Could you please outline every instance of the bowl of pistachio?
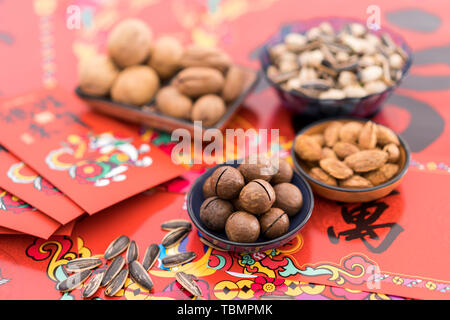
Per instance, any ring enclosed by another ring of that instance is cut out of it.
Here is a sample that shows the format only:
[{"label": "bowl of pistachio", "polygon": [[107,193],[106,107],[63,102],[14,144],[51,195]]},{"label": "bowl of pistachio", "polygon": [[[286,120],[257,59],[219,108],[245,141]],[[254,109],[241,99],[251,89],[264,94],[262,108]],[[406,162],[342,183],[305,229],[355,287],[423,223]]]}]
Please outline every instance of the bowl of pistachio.
[{"label": "bowl of pistachio", "polygon": [[267,81],[276,91],[283,105],[294,113],[318,118],[340,116],[370,117],[380,110],[384,102],[400,84],[412,65],[412,51],[402,37],[387,29],[377,27],[376,31],[368,29],[363,22],[354,19],[336,18],[327,19],[317,19],[285,25],[263,45],[259,58],[263,73]]}]

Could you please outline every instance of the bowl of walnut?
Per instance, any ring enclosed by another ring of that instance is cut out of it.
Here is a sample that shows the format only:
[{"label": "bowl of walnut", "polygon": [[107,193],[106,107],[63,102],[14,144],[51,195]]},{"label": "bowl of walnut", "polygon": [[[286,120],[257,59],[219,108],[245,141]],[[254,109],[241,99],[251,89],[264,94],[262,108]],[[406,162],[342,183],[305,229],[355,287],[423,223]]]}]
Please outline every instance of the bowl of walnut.
[{"label": "bowl of walnut", "polygon": [[289,24],[284,26],[264,44],[260,54],[260,62],[265,79],[275,90],[284,106],[294,113],[318,118],[342,116],[370,117],[380,110],[384,102],[401,82],[411,66],[412,58],[411,50],[401,36],[385,28],[374,31],[367,28],[364,22],[352,19],[340,18],[328,18],[326,19],[316,19]]},{"label": "bowl of walnut", "polygon": [[366,202],[378,199],[387,195],[397,187],[408,170],[410,159],[410,153],[408,145],[401,137],[388,127],[371,121],[351,118],[336,118],[316,122],[304,128],[297,134],[292,147],[292,156],[295,167],[308,182],[315,193],[327,199],[343,202]]}]

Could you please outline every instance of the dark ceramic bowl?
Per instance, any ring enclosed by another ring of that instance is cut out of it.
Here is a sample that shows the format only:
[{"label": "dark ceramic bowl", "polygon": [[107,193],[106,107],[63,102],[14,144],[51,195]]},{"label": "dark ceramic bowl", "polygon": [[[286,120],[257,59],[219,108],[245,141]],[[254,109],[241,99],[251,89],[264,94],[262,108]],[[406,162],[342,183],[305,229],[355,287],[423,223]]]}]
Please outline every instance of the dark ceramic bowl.
[{"label": "dark ceramic bowl", "polygon": [[[309,169],[308,164],[297,156],[294,149],[295,141],[292,145],[291,154],[294,165],[296,169],[308,182],[315,193],[325,198],[332,200],[351,203],[358,202],[366,202],[378,199],[388,195],[400,184],[409,167],[410,159],[410,151],[406,142],[401,136],[397,134],[400,144],[399,172],[395,176],[385,183],[369,188],[353,189],[331,186],[311,177],[308,173]],[[303,134],[311,135],[313,134],[322,133],[331,121],[338,121],[344,123],[351,121],[356,121],[364,123],[368,121],[355,118],[337,118],[318,121],[302,129],[296,136],[297,137]]]},{"label": "dark ceramic bowl", "polygon": [[402,70],[402,78],[393,85],[378,93],[359,98],[331,99],[319,99],[308,96],[296,91],[287,91],[267,77],[267,69],[270,65],[269,48],[284,41],[285,36],[292,32],[305,34],[311,28],[319,25],[323,22],[329,22],[335,30],[340,30],[345,24],[356,22],[365,25],[365,22],[353,19],[343,18],[320,18],[311,20],[294,23],[283,26],[280,31],[269,39],[263,46],[259,57],[263,73],[267,81],[276,91],[284,107],[288,108],[291,112],[315,118],[343,116],[370,117],[379,111],[385,101],[399,85],[409,70],[412,63],[412,57],[411,50],[404,40],[398,34],[384,28],[372,33],[379,35],[386,33],[390,35],[393,41],[405,51],[409,57]]},{"label": "dark ceramic bowl", "polygon": [[240,162],[236,161],[232,164],[220,164],[210,169],[198,178],[193,185],[190,190],[187,197],[187,208],[190,218],[203,238],[216,247],[224,250],[242,252],[252,252],[263,251],[279,247],[293,239],[302,228],[311,216],[314,204],[313,193],[307,182],[295,171],[291,183],[297,186],[301,191],[303,198],[303,205],[300,211],[294,216],[290,218],[290,225],[287,233],[280,237],[270,240],[259,237],[255,243],[241,243],[232,241],[227,238],[225,231],[219,232],[210,230],[200,221],[200,207],[204,200],[202,187],[206,179],[220,166],[229,165],[237,168]]}]

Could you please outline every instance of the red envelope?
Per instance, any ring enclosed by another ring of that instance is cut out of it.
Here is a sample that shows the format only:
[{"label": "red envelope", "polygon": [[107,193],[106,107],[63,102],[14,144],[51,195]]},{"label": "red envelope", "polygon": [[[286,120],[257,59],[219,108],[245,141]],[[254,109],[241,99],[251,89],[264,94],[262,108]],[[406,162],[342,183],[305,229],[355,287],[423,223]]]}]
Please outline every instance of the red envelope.
[{"label": "red envelope", "polygon": [[67,279],[67,274],[62,267],[68,261],[77,257],[78,253],[77,240],[76,236],[69,237],[65,236],[53,236],[47,240],[39,239],[30,236],[16,235],[2,235],[0,238],[0,300],[54,299],[64,299],[66,300],[75,299],[74,295],[70,293],[61,294],[55,287],[58,282]]},{"label": "red envelope", "polygon": [[0,146],[0,187],[17,196],[32,206],[64,225],[83,214],[84,210],[77,205],[63,194],[55,187],[45,179],[40,176],[33,170],[5,149]]},{"label": "red envelope", "polygon": [[[52,236],[59,236],[57,235],[65,236],[69,236],[73,233],[72,232],[75,225],[75,221],[72,221],[67,224],[62,226],[53,233]],[[24,235],[24,233],[14,230],[3,227],[0,227],[0,235]]]},{"label": "red envelope", "polygon": [[169,156],[154,146],[143,142],[137,132],[117,121],[90,111],[88,107],[72,94],[58,88],[50,90],[41,90],[0,102],[0,143],[30,166],[90,214],[92,214],[152,187],[178,176],[185,171],[184,167],[173,164]]},{"label": "red envelope", "polygon": [[0,226],[17,231],[46,239],[52,235],[61,225],[57,222],[23,201],[11,194],[1,189],[0,190]]}]

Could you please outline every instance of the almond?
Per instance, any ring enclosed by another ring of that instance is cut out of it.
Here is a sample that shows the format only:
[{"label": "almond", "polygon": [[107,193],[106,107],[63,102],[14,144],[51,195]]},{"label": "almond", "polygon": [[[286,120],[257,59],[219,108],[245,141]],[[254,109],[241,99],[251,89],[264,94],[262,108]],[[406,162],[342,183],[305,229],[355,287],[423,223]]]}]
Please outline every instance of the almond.
[{"label": "almond", "polygon": [[339,131],[339,137],[341,141],[345,142],[356,143],[357,141],[362,128],[363,128],[363,124],[359,122],[352,121],[343,125]]},{"label": "almond", "polygon": [[336,154],[331,148],[325,147],[322,150],[322,154],[321,159],[329,158],[333,158],[337,159],[337,155]]},{"label": "almond", "polygon": [[304,160],[311,161],[317,161],[321,159],[322,151],[320,146],[312,136],[302,135],[297,138],[295,142],[294,149],[298,156]]},{"label": "almond", "polygon": [[318,180],[326,184],[330,185],[337,186],[337,181],[320,168],[319,167],[315,167],[310,170],[309,174],[311,178]]},{"label": "almond", "polygon": [[320,167],[329,174],[335,178],[340,179],[344,179],[348,178],[353,175],[353,170],[350,168],[343,162],[336,159],[330,158],[325,158],[327,159],[320,160]]},{"label": "almond", "polygon": [[399,168],[398,164],[387,163],[377,170],[365,174],[365,178],[370,181],[373,185],[378,185],[384,183],[388,181],[398,172]]},{"label": "almond", "polygon": [[373,149],[376,147],[377,143],[377,125],[371,121],[368,121],[363,127],[360,132],[360,134],[358,138],[358,143],[361,149]]},{"label": "almond", "polygon": [[354,175],[349,178],[341,181],[340,180],[339,185],[340,187],[349,188],[366,188],[373,187],[373,186],[372,182],[358,175]]},{"label": "almond", "polygon": [[388,158],[388,154],[384,151],[377,149],[372,150],[366,150],[360,151],[349,156],[345,158],[344,163],[353,170],[357,172],[366,172],[378,169],[385,164]]},{"label": "almond", "polygon": [[340,128],[342,127],[342,123],[336,121],[332,121],[327,127],[324,132],[324,136],[325,144],[326,146],[331,147],[338,141]]},{"label": "almond", "polygon": [[385,145],[383,149],[383,151],[387,152],[388,154],[388,162],[397,162],[399,159],[400,155],[400,151],[397,145],[393,143],[388,143],[390,144]]},{"label": "almond", "polygon": [[309,135],[322,147],[323,147],[325,143],[324,136],[321,134],[312,134],[314,135]]},{"label": "almond", "polygon": [[348,156],[352,154],[360,151],[360,149],[355,145],[351,143],[347,142],[338,142],[333,146],[333,150],[335,153],[339,158],[344,159]]},{"label": "almond", "polygon": [[384,126],[380,125],[378,125],[378,129],[376,133],[377,137],[377,143],[383,146],[387,144],[392,143],[398,146],[400,145],[400,143],[398,137],[395,132],[388,128]]}]

